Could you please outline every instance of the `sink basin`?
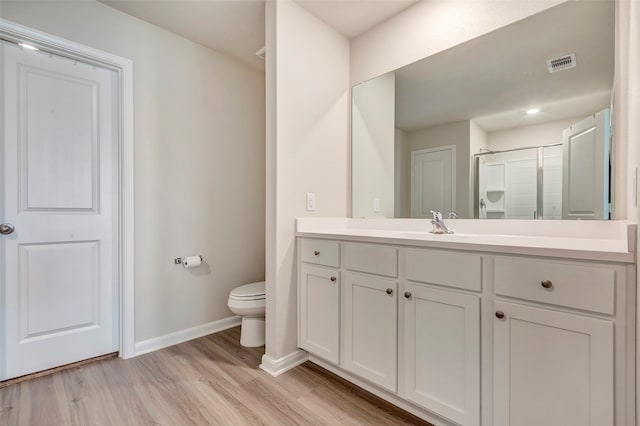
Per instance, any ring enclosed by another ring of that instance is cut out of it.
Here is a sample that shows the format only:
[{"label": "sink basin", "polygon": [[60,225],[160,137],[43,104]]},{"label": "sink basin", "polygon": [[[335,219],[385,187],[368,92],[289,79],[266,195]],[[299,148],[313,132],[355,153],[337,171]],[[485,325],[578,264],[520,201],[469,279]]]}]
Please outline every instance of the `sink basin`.
[{"label": "sink basin", "polygon": [[434,234],[430,232],[400,232],[398,233],[390,234],[389,237],[393,237],[413,239],[465,239],[476,238],[479,236],[474,234],[456,234],[458,233],[450,234]]}]

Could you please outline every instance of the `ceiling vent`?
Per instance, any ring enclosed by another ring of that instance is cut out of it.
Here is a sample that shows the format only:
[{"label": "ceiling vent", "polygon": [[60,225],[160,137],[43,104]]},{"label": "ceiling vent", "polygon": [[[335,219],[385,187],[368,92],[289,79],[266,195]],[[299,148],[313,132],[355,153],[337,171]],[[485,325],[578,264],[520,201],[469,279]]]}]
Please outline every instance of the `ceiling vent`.
[{"label": "ceiling vent", "polygon": [[575,53],[574,53],[547,60],[547,66],[550,73],[552,73],[572,68],[576,67],[577,63]]}]

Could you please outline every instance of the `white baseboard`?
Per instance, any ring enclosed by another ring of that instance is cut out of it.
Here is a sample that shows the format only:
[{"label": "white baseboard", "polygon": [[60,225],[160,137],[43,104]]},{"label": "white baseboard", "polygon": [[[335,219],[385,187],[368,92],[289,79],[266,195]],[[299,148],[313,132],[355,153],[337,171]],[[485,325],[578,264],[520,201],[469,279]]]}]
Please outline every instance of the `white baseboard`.
[{"label": "white baseboard", "polygon": [[241,324],[241,317],[237,316],[230,317],[178,331],[161,336],[135,343],[135,356],[137,356],[191,340],[207,335],[225,330],[237,326]]},{"label": "white baseboard", "polygon": [[262,362],[259,367],[263,370],[275,377],[307,361],[309,356],[307,352],[302,350],[297,350],[279,359],[275,359],[265,354],[262,358]]}]

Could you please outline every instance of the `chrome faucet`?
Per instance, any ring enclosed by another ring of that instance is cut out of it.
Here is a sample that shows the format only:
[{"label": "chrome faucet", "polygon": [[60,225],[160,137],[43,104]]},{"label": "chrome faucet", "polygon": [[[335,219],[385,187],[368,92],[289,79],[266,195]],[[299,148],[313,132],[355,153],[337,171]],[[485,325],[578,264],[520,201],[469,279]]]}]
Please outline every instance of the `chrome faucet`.
[{"label": "chrome faucet", "polygon": [[433,226],[432,234],[453,234],[454,232],[448,229],[443,220],[442,213],[431,210],[431,213],[433,217],[431,223]]}]

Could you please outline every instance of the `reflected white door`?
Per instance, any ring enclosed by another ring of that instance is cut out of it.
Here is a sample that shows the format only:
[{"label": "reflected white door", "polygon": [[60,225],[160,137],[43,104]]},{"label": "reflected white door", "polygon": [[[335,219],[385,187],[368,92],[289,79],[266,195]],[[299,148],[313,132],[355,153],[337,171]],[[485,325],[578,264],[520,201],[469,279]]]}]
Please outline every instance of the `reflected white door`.
[{"label": "reflected white door", "polygon": [[411,199],[412,217],[431,217],[430,210],[447,213],[455,210],[455,164],[456,158],[455,145],[411,152],[412,175],[411,184]]},{"label": "reflected white door", "polygon": [[609,110],[606,109],[595,114],[563,131],[563,188],[562,219],[609,219],[610,205],[609,195],[610,165],[610,143]]},{"label": "reflected white door", "polygon": [[117,148],[116,81],[115,72],[41,52],[25,50],[5,42],[1,47],[4,63],[2,67],[4,135],[0,148],[3,160],[0,221],[14,224],[15,230],[11,235],[0,235],[4,265],[1,276],[4,287],[4,352],[0,369],[0,379],[8,379],[118,350],[117,303],[117,216]]}]

